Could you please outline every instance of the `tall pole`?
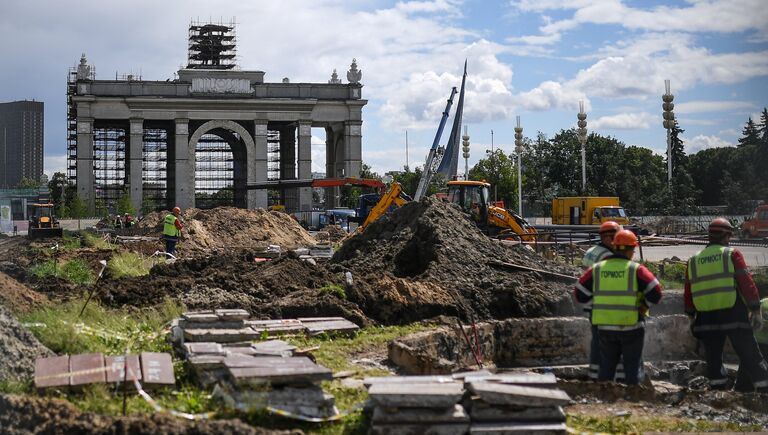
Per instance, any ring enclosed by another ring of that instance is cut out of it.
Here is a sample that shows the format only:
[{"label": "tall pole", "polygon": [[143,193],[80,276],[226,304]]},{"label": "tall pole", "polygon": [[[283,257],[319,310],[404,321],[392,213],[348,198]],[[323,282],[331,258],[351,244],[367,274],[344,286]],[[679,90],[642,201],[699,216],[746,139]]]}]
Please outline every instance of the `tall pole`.
[{"label": "tall pole", "polygon": [[521,217],[523,216],[522,207],[522,171],[521,162],[523,139],[522,130],[519,114],[516,118],[515,137],[515,142],[518,161],[517,163],[518,175],[518,204],[519,206],[518,213]]},{"label": "tall pole", "polygon": [[582,194],[586,196],[586,174],[585,151],[585,147],[587,139],[587,128],[586,130],[587,123],[586,121],[587,115],[584,110],[584,101],[582,100],[578,102],[580,111],[577,115],[578,122],[577,123],[578,127],[577,132],[580,144],[581,144],[581,153],[582,175]]},{"label": "tall pole", "polygon": [[675,95],[671,94],[670,80],[665,80],[665,93],[662,97],[663,105],[663,125],[667,132],[667,155],[668,183],[671,184],[672,180],[672,156],[671,135],[671,131],[674,127],[675,123],[675,119],[673,110],[674,108],[673,100]]},{"label": "tall pole", "polygon": [[494,193],[494,202],[497,201],[497,188],[498,180],[496,174],[495,156],[494,147],[494,133],[491,128],[491,168],[494,181],[493,185]]},{"label": "tall pole", "polygon": [[406,170],[408,170],[409,166],[409,159],[408,140],[408,132],[406,129],[405,133],[406,145]]}]

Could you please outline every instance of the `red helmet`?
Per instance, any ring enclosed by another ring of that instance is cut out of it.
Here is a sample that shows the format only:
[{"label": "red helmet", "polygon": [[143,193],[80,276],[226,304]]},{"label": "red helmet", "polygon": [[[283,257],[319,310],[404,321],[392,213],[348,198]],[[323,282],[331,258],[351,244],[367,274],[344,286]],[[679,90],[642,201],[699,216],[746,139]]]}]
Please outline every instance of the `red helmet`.
[{"label": "red helmet", "polygon": [[638,240],[636,235],[632,231],[628,230],[621,230],[616,233],[613,240],[613,245],[616,247],[624,246],[625,247],[634,247],[638,245]]},{"label": "red helmet", "polygon": [[721,218],[715,218],[709,225],[708,229],[710,233],[723,233],[721,232],[732,233],[733,231],[733,227],[731,223],[727,219]]},{"label": "red helmet", "polygon": [[181,209],[177,206],[172,209],[172,213],[177,214],[181,213]]},{"label": "red helmet", "polygon": [[610,232],[614,232],[614,233],[620,230],[621,228],[619,224],[614,221],[608,221],[603,223],[602,223],[599,228],[599,234],[603,235],[602,234]]}]

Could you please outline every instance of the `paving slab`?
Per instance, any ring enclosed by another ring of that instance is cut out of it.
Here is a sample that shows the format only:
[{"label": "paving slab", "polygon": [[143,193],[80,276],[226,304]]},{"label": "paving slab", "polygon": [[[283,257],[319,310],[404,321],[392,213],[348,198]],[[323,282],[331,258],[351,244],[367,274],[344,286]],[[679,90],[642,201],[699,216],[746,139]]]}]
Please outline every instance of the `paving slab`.
[{"label": "paving slab", "polygon": [[422,435],[426,434],[433,435],[465,435],[469,429],[469,424],[463,423],[459,424],[436,424],[432,425],[428,424],[376,424],[370,427],[369,435]]},{"label": "paving slab", "polygon": [[465,379],[470,376],[474,377],[479,376],[490,376],[494,374],[486,369],[481,369],[479,370],[469,371],[453,373],[452,376],[454,379],[461,380]]},{"label": "paving slab", "polygon": [[207,310],[205,311],[188,312],[182,314],[182,319],[190,323],[196,323],[215,322],[219,321],[219,317],[215,314],[213,310]]},{"label": "paving slab", "polygon": [[270,336],[295,334],[300,333],[304,333],[306,329],[302,322],[296,319],[278,319],[274,320],[249,320],[244,323],[261,335],[264,331]]},{"label": "paving slab", "polygon": [[[135,380],[141,380],[141,369],[138,355],[128,355],[127,358],[124,356],[105,356],[106,378],[107,383],[115,383],[122,382],[125,380],[130,383]],[[129,370],[125,374],[125,369],[126,361]]]},{"label": "paving slab", "polygon": [[209,322],[189,322],[182,319],[181,320],[179,325],[185,330],[192,329],[241,329],[246,327],[245,321],[241,320],[237,320],[227,321],[220,320]]},{"label": "paving slab", "polygon": [[410,423],[427,423],[431,424],[442,423],[468,423],[470,419],[469,415],[461,404],[456,404],[451,407],[445,409],[425,408],[385,408],[378,406],[374,408],[372,419],[373,424]]},{"label": "paving slab", "polygon": [[69,359],[70,381],[70,386],[81,386],[86,384],[101,383],[106,383],[106,378],[104,360],[104,356],[100,353],[88,353],[84,354],[71,355]]},{"label": "paving slab", "polygon": [[526,423],[510,422],[508,423],[473,423],[469,429],[469,434],[498,435],[521,434],[553,435],[566,434],[567,430],[565,423]]},{"label": "paving slab", "polygon": [[530,407],[494,406],[486,403],[480,400],[472,400],[470,411],[472,421],[485,422],[506,422],[510,421],[541,422],[565,422],[566,416],[562,407]]},{"label": "paving slab", "polygon": [[222,321],[243,320],[247,320],[250,316],[249,312],[243,309],[217,309],[213,311]]},{"label": "paving slab", "polygon": [[223,361],[226,367],[234,368],[257,367],[270,367],[277,366],[290,368],[293,367],[313,367],[318,366],[307,357],[284,357],[266,356],[266,357],[231,354],[225,357]]},{"label": "paving slab", "polygon": [[166,353],[143,352],[140,356],[142,370],[143,386],[149,388],[156,387],[175,386],[175,378],[172,361],[170,354]]},{"label": "paving slab", "polygon": [[301,388],[286,386],[288,387],[277,389],[271,389],[267,394],[268,401],[270,405],[279,408],[290,405],[304,406],[331,407],[335,406],[335,400],[334,396],[323,391],[321,387],[315,385]]},{"label": "paving slab", "polygon": [[254,352],[254,355],[261,356],[273,356],[288,357],[292,356],[297,348],[294,346],[282,340],[270,340],[263,342],[255,343],[250,346]]},{"label": "paving slab", "polygon": [[268,383],[274,385],[301,385],[310,384],[332,379],[332,372],[328,369],[321,366],[307,367],[293,367],[274,366],[270,367],[244,367],[240,368],[232,367],[227,367],[228,374],[236,385],[247,385]]},{"label": "paving slab", "polygon": [[318,320],[311,318],[298,318],[306,328],[308,334],[312,336],[330,332],[337,333],[351,333],[360,330],[359,326],[354,323],[343,318],[327,318],[322,320]]},{"label": "paving slab", "polygon": [[548,373],[544,374],[502,374],[480,375],[468,375],[464,379],[466,383],[477,382],[491,382],[505,384],[509,384],[542,387],[552,387],[556,386],[557,380],[556,376],[552,373]]},{"label": "paving slab", "polygon": [[224,366],[223,362],[226,355],[195,355],[188,358],[188,361],[192,368],[196,370],[206,370],[218,368],[223,368]]},{"label": "paving slab", "polygon": [[534,407],[543,407],[560,406],[568,404],[571,400],[567,393],[557,389],[541,388],[486,382],[469,382],[469,388],[471,392],[478,396],[487,403],[497,405],[516,405]]},{"label": "paving slab", "polygon": [[68,386],[70,381],[69,372],[69,354],[60,356],[36,359],[35,363],[34,380],[35,386],[38,388],[57,387]]},{"label": "paving slab", "polygon": [[247,342],[258,339],[259,333],[248,327],[238,329],[185,329],[184,334],[185,340],[192,342],[209,342],[224,343]]},{"label": "paving slab", "polygon": [[392,384],[429,383],[454,383],[458,382],[451,376],[447,375],[426,375],[422,376],[392,376],[370,377],[363,378],[363,384],[367,387],[377,383]]},{"label": "paving slab", "polygon": [[459,383],[373,383],[368,390],[369,397],[373,403],[386,408],[396,408],[411,407],[448,408],[453,406],[463,397],[464,387]]},{"label": "paving slab", "polygon": [[198,355],[224,355],[225,352],[220,343],[210,342],[192,342],[184,344],[184,349],[187,356]]}]

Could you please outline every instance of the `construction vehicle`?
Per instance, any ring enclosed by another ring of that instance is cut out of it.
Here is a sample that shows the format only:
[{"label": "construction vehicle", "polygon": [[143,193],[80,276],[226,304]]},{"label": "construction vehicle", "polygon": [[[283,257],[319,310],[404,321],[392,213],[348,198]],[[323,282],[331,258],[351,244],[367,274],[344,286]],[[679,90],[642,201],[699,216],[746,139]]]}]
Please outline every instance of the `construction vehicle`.
[{"label": "construction vehicle", "polygon": [[740,225],[741,237],[748,238],[768,237],[768,203],[757,207],[751,217]]},{"label": "construction vehicle", "polygon": [[599,225],[608,221],[614,221],[621,225],[629,225],[629,220],[624,209],[620,206],[619,197],[557,197],[552,199],[552,225]]},{"label": "construction vehicle", "polygon": [[63,236],[63,232],[59,222],[54,215],[54,204],[48,203],[37,203],[32,205],[33,209],[33,213],[29,220],[28,237],[31,239],[59,237]]},{"label": "construction vehicle", "polygon": [[374,194],[361,195],[359,199],[359,206],[357,209],[357,219],[359,225],[355,232],[361,232],[371,223],[377,219],[382,215],[395,208],[398,208],[411,201],[411,197],[404,192],[401,184],[393,181],[386,192],[382,195]]}]

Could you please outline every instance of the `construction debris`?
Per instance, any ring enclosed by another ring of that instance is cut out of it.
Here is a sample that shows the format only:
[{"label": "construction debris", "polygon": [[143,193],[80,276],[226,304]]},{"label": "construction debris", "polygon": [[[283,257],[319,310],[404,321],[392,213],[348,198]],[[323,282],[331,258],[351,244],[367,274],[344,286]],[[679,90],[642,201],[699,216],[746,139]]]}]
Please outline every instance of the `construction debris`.
[{"label": "construction debris", "polygon": [[[104,383],[117,383],[125,381],[141,380],[143,387],[147,389],[174,386],[176,381],[170,354],[164,353],[144,352],[139,355],[128,355],[126,361],[123,356],[109,356],[105,358],[101,353],[92,353],[39,358],[34,363],[34,383],[37,388],[68,387],[79,389],[86,385]],[[123,371],[127,362],[128,372]]]},{"label": "construction debris", "polygon": [[32,378],[36,358],[52,356],[54,354],[39,342],[32,333],[22,326],[8,309],[0,304],[0,381],[9,383],[26,381]]}]

